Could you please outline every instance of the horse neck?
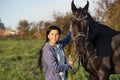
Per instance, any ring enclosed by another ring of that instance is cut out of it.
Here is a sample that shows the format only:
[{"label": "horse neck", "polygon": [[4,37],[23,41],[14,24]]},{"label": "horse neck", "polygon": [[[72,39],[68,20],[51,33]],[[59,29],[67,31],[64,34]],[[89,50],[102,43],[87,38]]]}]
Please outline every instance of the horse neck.
[{"label": "horse neck", "polygon": [[105,25],[101,24],[100,25],[99,23],[95,26],[99,28],[98,30],[98,34],[100,34],[97,36],[104,35],[106,35],[108,38],[108,35],[110,39],[111,38],[117,34],[118,34],[118,31],[116,31]]},{"label": "horse neck", "polygon": [[[95,22],[95,21],[88,12],[87,15],[88,19],[89,27],[88,40],[89,41],[93,41],[93,40],[96,36],[98,31],[98,27],[95,25],[99,23]],[[94,35],[93,36],[93,34],[94,34]]]},{"label": "horse neck", "polygon": [[90,42],[94,41],[95,37],[96,38],[98,31],[98,27],[95,26],[96,23],[92,24],[89,24],[89,31],[88,35],[87,42],[89,41]]}]

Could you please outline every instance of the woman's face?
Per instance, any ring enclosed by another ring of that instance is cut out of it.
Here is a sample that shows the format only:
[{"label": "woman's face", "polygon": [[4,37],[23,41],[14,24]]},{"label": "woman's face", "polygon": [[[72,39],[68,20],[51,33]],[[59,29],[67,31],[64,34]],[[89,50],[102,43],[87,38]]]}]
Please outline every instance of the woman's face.
[{"label": "woman's face", "polygon": [[60,37],[58,30],[51,30],[49,34],[48,33],[49,42],[53,44],[56,44],[57,40],[58,41]]}]

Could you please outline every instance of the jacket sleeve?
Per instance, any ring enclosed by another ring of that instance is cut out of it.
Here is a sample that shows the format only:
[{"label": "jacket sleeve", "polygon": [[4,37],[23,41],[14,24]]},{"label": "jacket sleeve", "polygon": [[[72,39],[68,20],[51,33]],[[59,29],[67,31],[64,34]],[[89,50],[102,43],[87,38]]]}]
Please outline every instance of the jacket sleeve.
[{"label": "jacket sleeve", "polygon": [[61,65],[59,65],[57,59],[51,50],[47,50],[47,49],[43,51],[43,59],[45,63],[49,66],[49,69],[55,72],[62,72],[68,70],[69,66],[70,67],[72,66],[68,63]]},{"label": "jacket sleeve", "polygon": [[71,34],[72,33],[68,32],[68,35],[64,38],[58,41],[58,43],[63,44],[63,46],[66,46],[69,42],[70,44],[71,38]]}]

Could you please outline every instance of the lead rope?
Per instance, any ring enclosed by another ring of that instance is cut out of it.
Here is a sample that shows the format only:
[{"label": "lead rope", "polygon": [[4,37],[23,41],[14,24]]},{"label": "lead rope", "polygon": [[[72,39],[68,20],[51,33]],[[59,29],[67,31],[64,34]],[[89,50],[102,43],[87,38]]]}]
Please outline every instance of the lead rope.
[{"label": "lead rope", "polygon": [[[76,54],[72,61],[75,63],[78,58],[78,64],[76,69],[74,71],[73,68],[71,68],[72,70],[70,74],[71,74],[71,80],[74,80],[73,77],[74,79],[73,74],[76,74],[79,69],[80,65],[80,55],[79,52],[78,54],[76,50]],[[71,57],[70,55],[69,58]]]}]

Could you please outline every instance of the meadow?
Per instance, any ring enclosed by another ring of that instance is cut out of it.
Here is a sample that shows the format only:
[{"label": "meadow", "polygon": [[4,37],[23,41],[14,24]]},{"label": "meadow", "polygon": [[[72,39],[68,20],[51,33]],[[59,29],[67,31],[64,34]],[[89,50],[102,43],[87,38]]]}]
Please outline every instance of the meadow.
[{"label": "meadow", "polygon": [[[0,80],[44,80],[44,75],[40,75],[40,72],[38,67],[37,69],[38,53],[39,49],[40,49],[44,42],[44,40],[39,40],[35,39],[33,40],[0,40]],[[68,80],[87,80],[89,75],[81,66],[79,70],[79,72],[78,70],[75,74],[74,71],[76,71],[77,64],[76,62],[73,68],[74,69],[69,69],[68,78]],[[112,80],[118,80],[120,79],[120,75],[113,75],[109,78]],[[68,59],[68,56],[67,57]]]}]

